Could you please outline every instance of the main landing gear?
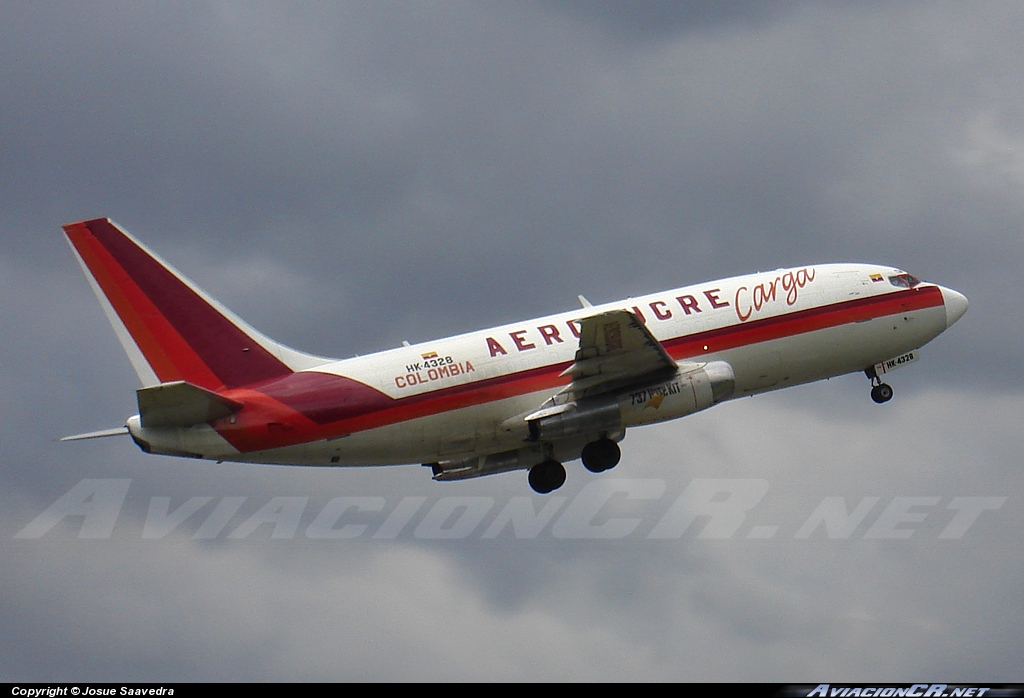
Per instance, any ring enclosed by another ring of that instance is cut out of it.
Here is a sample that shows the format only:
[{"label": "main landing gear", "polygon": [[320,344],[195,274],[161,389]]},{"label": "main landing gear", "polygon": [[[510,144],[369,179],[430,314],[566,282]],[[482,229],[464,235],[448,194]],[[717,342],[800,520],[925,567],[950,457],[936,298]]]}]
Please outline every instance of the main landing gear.
[{"label": "main landing gear", "polygon": [[889,385],[882,382],[873,367],[866,370],[865,373],[871,381],[872,385],[870,394],[872,399],[875,403],[880,404],[887,402],[893,398],[893,389]]},{"label": "main landing gear", "polygon": [[[601,438],[586,445],[583,450],[581,456],[584,467],[591,472],[598,473],[609,470],[617,465],[622,454],[616,442],[608,438]],[[528,481],[532,489],[539,494],[547,494],[561,487],[566,479],[565,467],[552,456],[529,469]]]},{"label": "main landing gear", "polygon": [[583,449],[581,456],[584,467],[591,472],[598,473],[608,470],[616,466],[620,460],[621,454],[619,447],[612,439],[603,438],[588,444]]},{"label": "main landing gear", "polygon": [[532,489],[539,494],[547,494],[561,487],[566,479],[566,472],[564,466],[556,460],[548,459],[539,464],[532,467],[529,471],[528,480]]}]

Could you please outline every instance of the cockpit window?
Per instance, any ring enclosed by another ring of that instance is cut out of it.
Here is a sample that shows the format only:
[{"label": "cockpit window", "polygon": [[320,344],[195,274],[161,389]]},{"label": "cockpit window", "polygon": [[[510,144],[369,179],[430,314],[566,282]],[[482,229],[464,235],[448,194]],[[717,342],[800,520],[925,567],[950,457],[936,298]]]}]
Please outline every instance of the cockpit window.
[{"label": "cockpit window", "polygon": [[921,283],[921,281],[913,275],[906,273],[888,277],[890,282],[894,286],[904,288],[913,288]]}]

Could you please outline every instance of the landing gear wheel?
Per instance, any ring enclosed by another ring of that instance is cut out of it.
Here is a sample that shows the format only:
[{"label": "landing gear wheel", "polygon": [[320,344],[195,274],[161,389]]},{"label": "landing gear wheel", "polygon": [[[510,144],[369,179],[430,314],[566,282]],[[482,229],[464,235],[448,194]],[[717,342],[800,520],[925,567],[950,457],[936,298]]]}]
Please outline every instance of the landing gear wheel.
[{"label": "landing gear wheel", "polygon": [[893,396],[893,389],[888,385],[884,383],[880,383],[872,388],[871,392],[871,396],[874,402],[881,404],[889,401]]},{"label": "landing gear wheel", "polygon": [[528,479],[530,485],[533,490],[539,494],[547,494],[561,487],[564,483],[566,479],[566,472],[562,464],[554,460],[547,460],[532,467],[529,472]]},{"label": "landing gear wheel", "polygon": [[619,447],[612,439],[603,438],[585,445],[581,457],[584,467],[591,472],[598,473],[608,470],[616,466],[620,460],[621,454]]}]

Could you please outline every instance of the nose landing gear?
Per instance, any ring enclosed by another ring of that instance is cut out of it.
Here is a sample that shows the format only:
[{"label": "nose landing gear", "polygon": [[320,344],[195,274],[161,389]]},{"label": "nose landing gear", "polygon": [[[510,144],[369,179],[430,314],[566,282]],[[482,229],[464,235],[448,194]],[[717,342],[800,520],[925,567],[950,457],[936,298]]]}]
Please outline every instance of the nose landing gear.
[{"label": "nose landing gear", "polygon": [[890,400],[893,395],[893,389],[888,384],[880,383],[872,387],[871,392],[871,396],[874,402],[881,404]]},{"label": "nose landing gear", "polygon": [[893,388],[887,384],[882,382],[874,368],[874,367],[865,370],[865,373],[871,381],[872,386],[870,394],[873,401],[878,404],[882,404],[892,399],[893,395]]}]

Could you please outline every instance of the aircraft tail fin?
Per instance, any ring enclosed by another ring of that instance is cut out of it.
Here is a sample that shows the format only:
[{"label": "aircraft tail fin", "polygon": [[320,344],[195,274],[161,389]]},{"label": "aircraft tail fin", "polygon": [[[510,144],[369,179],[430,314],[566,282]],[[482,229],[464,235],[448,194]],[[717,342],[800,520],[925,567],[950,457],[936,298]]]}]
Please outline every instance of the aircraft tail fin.
[{"label": "aircraft tail fin", "polygon": [[74,252],[143,385],[150,386],[180,381],[211,391],[234,388],[283,376],[298,370],[322,365],[330,360],[292,350],[261,334],[196,286],[109,219],[103,218],[65,225],[64,230]]}]

